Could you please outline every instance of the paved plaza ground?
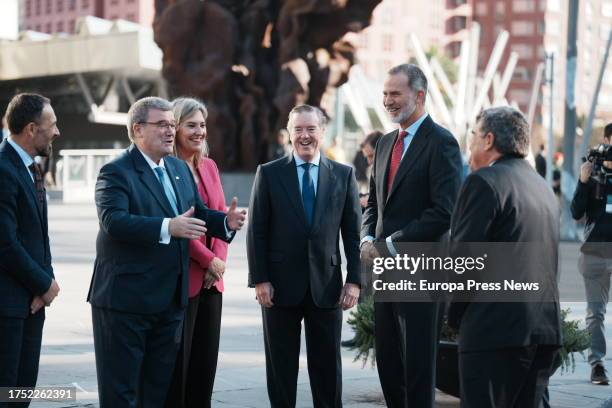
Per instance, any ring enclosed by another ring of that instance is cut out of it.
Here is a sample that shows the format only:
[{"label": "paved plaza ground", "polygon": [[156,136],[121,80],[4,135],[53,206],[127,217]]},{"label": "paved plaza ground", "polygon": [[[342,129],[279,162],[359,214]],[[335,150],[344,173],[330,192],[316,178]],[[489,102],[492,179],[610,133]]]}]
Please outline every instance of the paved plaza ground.
[{"label": "paved plaza ground", "polygon": [[[51,242],[56,277],[61,288],[60,295],[47,311],[38,385],[75,385],[78,390],[76,403],[35,402],[31,407],[97,407],[97,389],[90,308],[85,300],[92,273],[92,267],[95,254],[95,240],[98,227],[94,205],[66,205],[52,202],[49,209]],[[269,406],[265,384],[265,364],[260,309],[254,298],[253,290],[246,287],[247,273],[245,234],[241,231],[230,248],[226,274],[219,364],[213,397],[213,406],[233,408],[251,407],[256,408]],[[577,356],[575,372],[562,375],[558,372],[551,380],[550,388],[553,408],[589,408],[612,407],[612,387],[590,385],[588,379],[590,368],[582,356]],[[344,407],[351,408],[384,406],[376,370],[353,361],[353,351],[342,350],[344,395]],[[563,290],[581,293],[583,285],[576,269],[578,244],[563,243],[561,247],[561,269]],[[302,342],[298,394],[298,407],[312,407],[307,371],[304,342]],[[583,320],[585,305],[581,302],[565,303],[561,306],[571,308],[571,318]],[[458,399],[437,393],[437,407],[459,407]],[[607,315],[607,339],[612,346],[612,317]],[[351,338],[352,334],[348,325],[343,323],[343,339]],[[612,369],[612,352],[607,358],[607,366]]]}]

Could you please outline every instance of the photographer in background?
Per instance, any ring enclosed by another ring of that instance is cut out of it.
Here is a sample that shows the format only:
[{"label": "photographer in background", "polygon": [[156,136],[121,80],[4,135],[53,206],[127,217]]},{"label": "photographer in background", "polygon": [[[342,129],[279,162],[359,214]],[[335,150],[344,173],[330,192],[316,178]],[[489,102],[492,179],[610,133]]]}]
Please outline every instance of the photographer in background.
[{"label": "photographer in background", "polygon": [[[587,306],[586,324],[592,339],[588,360],[592,367],[591,380],[593,384],[607,385],[609,382],[603,362],[606,352],[606,348],[604,322],[610,287],[610,280],[612,268],[612,249],[610,243],[612,239],[612,161],[602,161],[601,153],[598,161],[593,150],[589,154],[589,159],[582,164],[578,184],[571,205],[572,217],[577,220],[583,217],[586,212],[585,236],[579,260],[579,269],[585,283]],[[612,122],[604,128],[603,144],[611,144]],[[606,149],[597,149],[601,152]]]}]

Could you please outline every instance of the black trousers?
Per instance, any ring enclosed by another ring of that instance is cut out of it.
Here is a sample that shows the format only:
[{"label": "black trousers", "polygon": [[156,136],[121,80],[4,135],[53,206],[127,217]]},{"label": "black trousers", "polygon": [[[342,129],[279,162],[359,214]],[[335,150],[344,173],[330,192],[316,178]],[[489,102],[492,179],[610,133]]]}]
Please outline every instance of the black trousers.
[{"label": "black trousers", "polygon": [[[0,317],[0,387],[32,387],[36,386],[39,364],[43,326],[45,318],[45,311],[43,307],[39,312],[26,318],[20,318]],[[13,408],[29,406],[30,402],[18,403],[0,403],[0,407],[8,407]]]},{"label": "black trousers", "polygon": [[435,400],[435,366],[439,335],[442,322],[442,304],[434,302],[407,302],[403,303],[387,302],[376,302],[374,307],[375,311],[375,339],[376,359],[379,376],[386,403],[389,408],[433,408]]},{"label": "black trousers", "polygon": [[165,406],[169,408],[179,408],[183,407],[196,408],[210,407],[217,365],[220,337],[222,306],[222,294],[215,287],[209,289],[203,289],[199,295],[189,299],[182,342],[174,371],[172,383]]},{"label": "black trousers", "polygon": [[554,371],[556,358],[558,351],[558,346],[530,345],[532,346],[508,348],[495,350],[474,352],[463,352],[459,354],[461,397],[461,408],[540,408],[544,392],[548,385],[549,378]]},{"label": "black trousers", "polygon": [[337,408],[342,406],[341,396],[342,388],[340,342],[342,319],[342,312],[339,307],[327,309],[316,307],[309,292],[301,304],[294,307],[284,307],[274,306],[270,308],[262,307],[268,395],[272,408],[295,408],[298,375],[301,333],[301,323],[304,319],[308,369],[314,408]]},{"label": "black trousers", "polygon": [[164,312],[151,315],[144,315],[119,312],[92,306],[92,317],[96,363],[100,408],[134,408],[139,407],[148,408],[163,407],[169,387],[182,335],[182,328],[185,312],[174,300]]}]

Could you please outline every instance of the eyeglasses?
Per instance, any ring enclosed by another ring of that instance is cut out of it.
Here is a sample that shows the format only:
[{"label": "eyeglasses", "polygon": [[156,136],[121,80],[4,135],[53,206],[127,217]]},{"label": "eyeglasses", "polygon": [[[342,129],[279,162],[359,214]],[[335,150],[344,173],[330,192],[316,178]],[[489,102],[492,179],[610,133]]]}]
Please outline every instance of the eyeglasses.
[{"label": "eyeglasses", "polygon": [[142,121],[137,123],[142,124],[148,124],[156,126],[158,129],[163,130],[165,129],[176,130],[177,125],[174,123],[164,121],[154,122],[153,122]]}]

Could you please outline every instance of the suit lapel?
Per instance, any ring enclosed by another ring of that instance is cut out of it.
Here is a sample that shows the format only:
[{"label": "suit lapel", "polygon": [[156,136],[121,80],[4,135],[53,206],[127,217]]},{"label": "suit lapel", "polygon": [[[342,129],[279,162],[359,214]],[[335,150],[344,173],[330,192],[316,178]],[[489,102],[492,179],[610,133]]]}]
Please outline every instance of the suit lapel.
[{"label": "suit lapel", "polygon": [[[382,182],[377,182],[377,193],[378,197],[387,197],[387,182],[393,146],[397,137],[399,130],[393,132],[391,137],[387,137],[384,141],[386,143],[379,143],[377,147],[376,157],[381,159],[380,162],[377,158],[376,169],[376,175],[383,174]],[[379,180],[377,176],[377,181]]]},{"label": "suit lapel", "polygon": [[145,186],[151,193],[160,206],[164,211],[165,214],[170,218],[174,217],[174,213],[166,196],[162,186],[159,180],[152,170],[140,151],[133,144],[129,149],[130,154],[134,163],[135,168],[140,174],[140,179]]},{"label": "suit lapel", "polygon": [[287,161],[283,167],[279,176],[281,183],[287,194],[293,208],[304,226],[307,230],[307,222],[299,188],[296,164],[291,154],[287,159]]},{"label": "suit lapel", "polygon": [[[16,170],[18,176],[21,180],[22,184],[26,186],[25,188],[29,193],[30,198],[33,203],[42,226],[44,226],[44,207],[42,210],[38,204],[38,200],[36,190],[29,171],[25,166],[19,155],[11,145],[6,140],[2,142],[3,150],[7,151],[12,162]],[[46,199],[44,205],[46,207]]]},{"label": "suit lapel", "polygon": [[317,188],[315,203],[315,208],[313,218],[312,233],[315,233],[319,228],[329,203],[330,196],[332,189],[335,184],[336,178],[331,169],[331,164],[328,159],[321,155],[319,166],[319,170]]},{"label": "suit lapel", "polygon": [[402,178],[408,173],[410,169],[419,158],[421,152],[426,145],[428,140],[427,136],[433,128],[433,122],[429,115],[427,116],[418,129],[418,130],[404,156],[400,163],[400,165],[392,184],[391,190],[387,196],[387,202],[397,188]]}]

